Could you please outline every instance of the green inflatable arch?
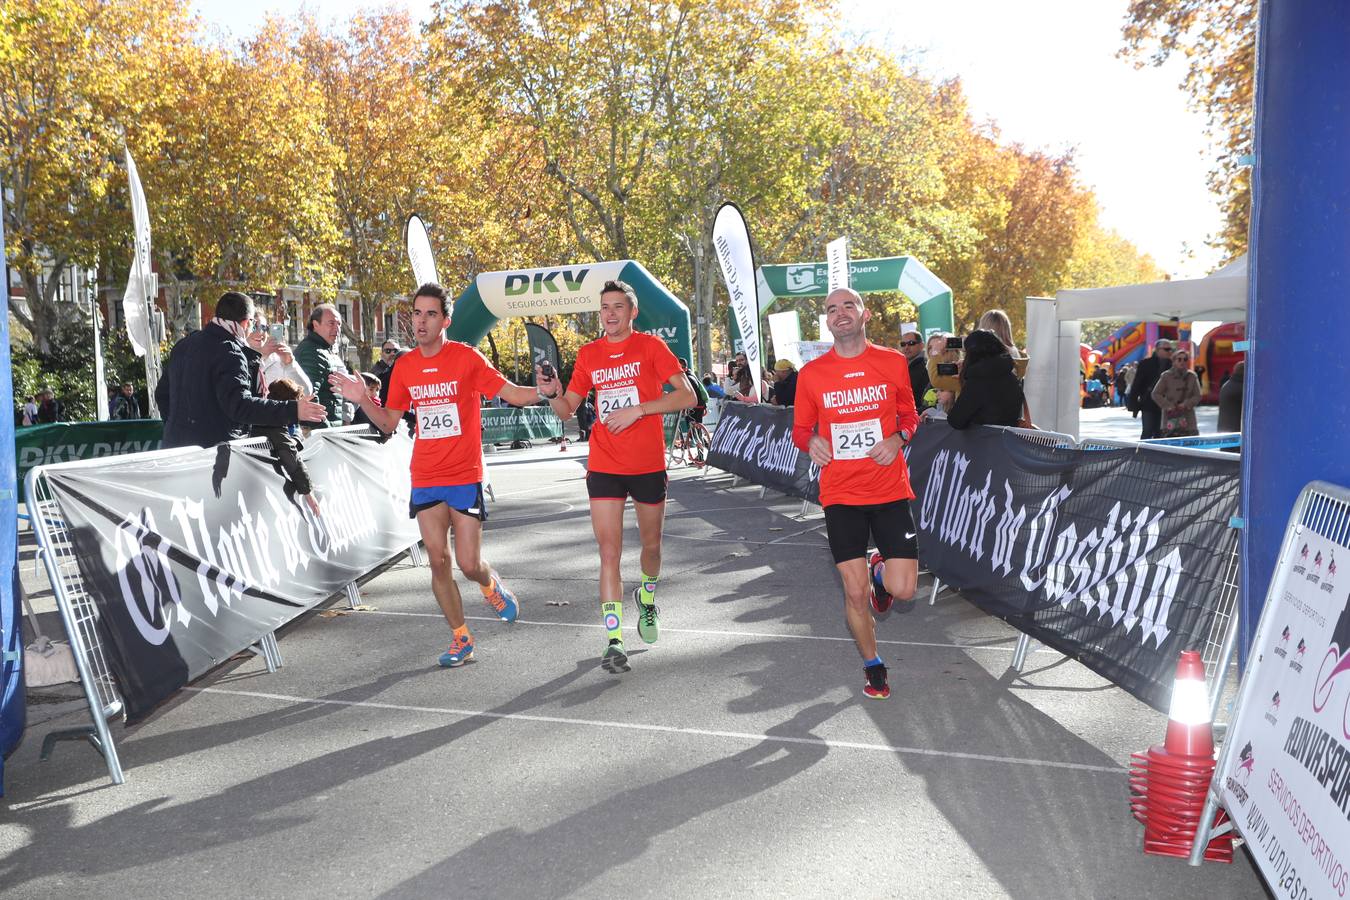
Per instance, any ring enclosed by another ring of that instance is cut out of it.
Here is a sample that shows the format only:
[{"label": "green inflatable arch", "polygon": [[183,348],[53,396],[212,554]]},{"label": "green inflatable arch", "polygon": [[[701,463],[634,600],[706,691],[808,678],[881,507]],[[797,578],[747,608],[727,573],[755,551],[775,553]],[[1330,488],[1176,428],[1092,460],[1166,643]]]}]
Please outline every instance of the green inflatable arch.
[{"label": "green inflatable arch", "polygon": [[[937,331],[952,331],[954,324],[953,297],[951,289],[918,260],[910,255],[884,258],[849,261],[851,287],[861,294],[891,292],[900,292],[918,308],[919,330],[926,336]],[[825,262],[781,265],[762,265],[757,272],[757,291],[761,315],[779,298],[823,296],[827,293],[828,266]]]},{"label": "green inflatable arch", "polygon": [[482,273],[455,301],[446,337],[476,346],[501,318],[595,312],[600,309],[600,289],[607,280],[621,280],[632,286],[638,298],[639,314],[634,324],[635,329],[662,338],[678,358],[691,359],[691,322],[688,307],[640,264],[630,259],[554,267]]}]

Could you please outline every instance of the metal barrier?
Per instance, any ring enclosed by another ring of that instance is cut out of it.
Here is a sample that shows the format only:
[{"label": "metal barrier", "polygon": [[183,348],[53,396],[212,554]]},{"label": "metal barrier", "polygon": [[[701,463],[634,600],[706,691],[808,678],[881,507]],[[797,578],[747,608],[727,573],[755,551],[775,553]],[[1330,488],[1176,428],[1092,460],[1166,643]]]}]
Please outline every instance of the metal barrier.
[{"label": "metal barrier", "polygon": [[[35,467],[25,477],[28,512],[38,547],[37,556],[45,566],[72,652],[89,711],[91,723],[52,731],[45,736],[39,758],[49,759],[58,741],[85,739],[103,755],[111,782],[121,785],[126,780],[108,724],[123,713],[123,705],[98,630],[99,610],[84,581],[63,515],[46,479],[47,471],[90,468],[109,464],[109,458],[96,458]],[[269,674],[284,665],[274,630],[244,649],[261,656]],[[113,460],[119,464],[129,461],[166,461],[202,452],[197,446],[119,455]],[[266,438],[245,438],[230,443],[241,448],[266,446]],[[344,589],[352,606],[360,602],[359,590],[354,581]],[[365,425],[325,430],[330,433],[367,433]],[[408,549],[416,565],[424,559],[419,543]],[[322,430],[311,433],[311,438],[326,432]]]}]

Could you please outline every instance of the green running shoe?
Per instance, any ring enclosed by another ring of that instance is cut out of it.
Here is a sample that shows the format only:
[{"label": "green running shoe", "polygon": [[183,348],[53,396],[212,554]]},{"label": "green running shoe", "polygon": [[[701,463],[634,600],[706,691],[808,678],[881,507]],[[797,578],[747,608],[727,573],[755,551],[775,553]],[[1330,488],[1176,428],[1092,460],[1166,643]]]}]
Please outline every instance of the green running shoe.
[{"label": "green running shoe", "polygon": [[634,588],[632,598],[638,609],[637,630],[642,640],[649,645],[657,642],[659,635],[658,607],[653,603],[649,605],[640,599],[643,593],[640,586]]},{"label": "green running shoe", "polygon": [[601,668],[605,671],[615,675],[630,671],[628,660],[622,641],[618,639],[611,639],[601,659]]}]

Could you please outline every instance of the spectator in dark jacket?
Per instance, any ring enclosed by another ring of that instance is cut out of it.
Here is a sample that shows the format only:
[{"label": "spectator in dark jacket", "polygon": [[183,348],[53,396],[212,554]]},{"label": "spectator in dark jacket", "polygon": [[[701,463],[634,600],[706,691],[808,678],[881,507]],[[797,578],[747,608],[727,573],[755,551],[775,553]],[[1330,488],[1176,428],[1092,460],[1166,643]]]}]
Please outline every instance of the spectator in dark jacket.
[{"label": "spectator in dark jacket", "polygon": [[1170,368],[1173,345],[1169,339],[1161,339],[1155,343],[1153,355],[1138,363],[1127,401],[1127,408],[1132,412],[1139,412],[1141,417],[1141,441],[1160,437],[1162,412],[1152,398],[1153,390],[1162,372]]},{"label": "spectator in dark jacket", "polygon": [[784,407],[794,406],[798,372],[792,362],[786,359],[781,359],[776,362],[773,372],[773,381],[771,398],[773,405]]},{"label": "spectator in dark jacket", "polygon": [[38,409],[36,419],[37,424],[55,423],[64,420],[64,408],[62,403],[56,399],[53,391],[49,386],[38,393]]},{"label": "spectator in dark jacket", "polygon": [[972,425],[1016,426],[1021,417],[1023,405],[1022,385],[1014,373],[1014,363],[1008,349],[992,331],[976,330],[965,337],[964,344],[964,359],[960,376],[961,390],[947,416],[948,423],[955,429],[964,429]]},{"label": "spectator in dark jacket", "polygon": [[307,333],[303,340],[297,345],[294,356],[314,387],[316,400],[326,409],[326,418],[313,427],[339,427],[343,425],[343,399],[333,391],[329,382],[329,375],[338,372],[346,374],[347,368],[335,350],[342,325],[342,318],[333,304],[321,304],[312,310],[307,326]]},{"label": "spectator in dark jacket", "polygon": [[113,398],[109,419],[114,420],[132,420],[142,418],[138,400],[134,393],[134,386],[129,382],[123,382],[120,387],[120,392]]},{"label": "spectator in dark jacket", "polygon": [[201,330],[185,337],[174,346],[154,395],[164,421],[163,448],[198,445],[204,447],[247,436],[250,425],[285,425],[323,420],[324,408],[306,398],[285,402],[263,399],[260,388],[261,355],[247,344],[248,327],[253,315],[253,299],[236,292],[225,292],[217,303],[215,318]]},{"label": "spectator in dark jacket", "polygon": [[921,412],[930,405],[925,397],[930,387],[926,356],[923,337],[918,332],[911,331],[901,334],[900,351],[908,361],[908,368],[916,409]]},{"label": "spectator in dark jacket", "polygon": [[1239,361],[1221,388],[1219,394],[1217,431],[1221,433],[1241,432],[1244,394],[1245,361]]}]

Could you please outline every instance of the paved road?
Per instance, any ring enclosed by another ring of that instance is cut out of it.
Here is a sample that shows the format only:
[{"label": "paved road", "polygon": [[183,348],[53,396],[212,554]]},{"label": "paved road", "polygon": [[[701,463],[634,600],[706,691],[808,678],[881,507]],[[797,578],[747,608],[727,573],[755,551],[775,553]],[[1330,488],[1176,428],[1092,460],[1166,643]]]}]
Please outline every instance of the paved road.
[{"label": "paved road", "polygon": [[1163,718],[1079,666],[1045,650],[1034,653],[1022,677],[1007,670],[1016,634],[954,596],[880,624],[894,691],[888,703],[863,699],[861,665],[843,627],[838,586],[816,512],[799,519],[799,504],[686,470],[673,476],[662,584],[663,637],[650,649],[631,636],[633,672],[611,677],[595,667],[604,640],[595,598],[595,565],[579,460],[550,449],[491,457],[497,494],[488,533],[488,555],[525,602],[522,621],[507,627],[471,601],[477,662],[452,672],[434,665],[449,636],[428,592],[428,571],[401,564],[364,587],[369,612],[304,618],[281,635],[286,667],[271,675],[252,657],[226,664],[142,726],[117,731],[128,784],[109,788],[97,755],[68,743],[47,764],[36,761],[41,735],[70,717],[40,723],[6,767],[8,795],[0,809],[0,881],[5,897],[637,897],[816,896],[891,897],[1263,897],[1249,861],[1198,868],[1141,854],[1141,830],[1127,813],[1125,766],[1130,752],[1161,739]]}]

